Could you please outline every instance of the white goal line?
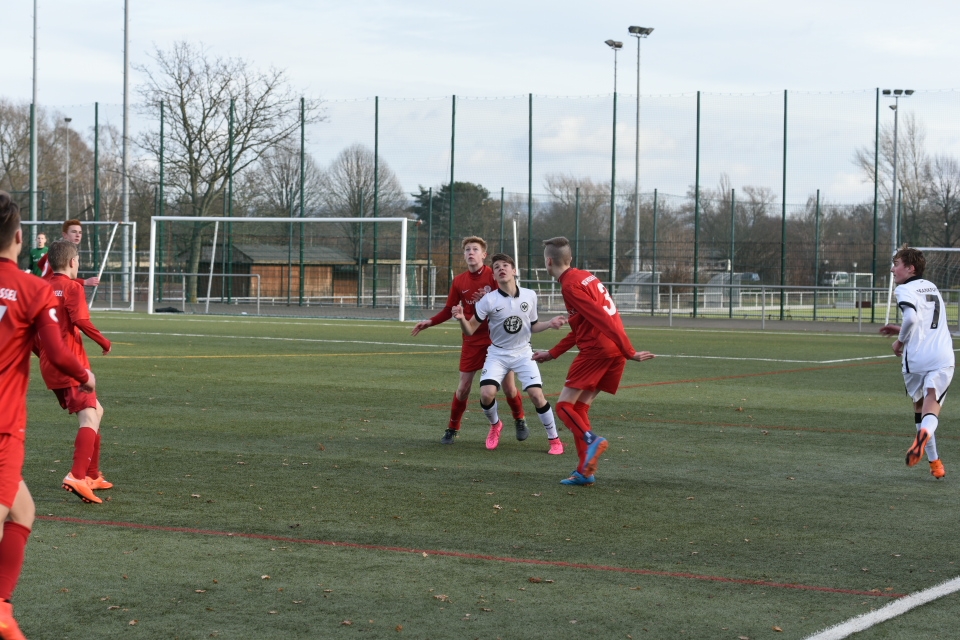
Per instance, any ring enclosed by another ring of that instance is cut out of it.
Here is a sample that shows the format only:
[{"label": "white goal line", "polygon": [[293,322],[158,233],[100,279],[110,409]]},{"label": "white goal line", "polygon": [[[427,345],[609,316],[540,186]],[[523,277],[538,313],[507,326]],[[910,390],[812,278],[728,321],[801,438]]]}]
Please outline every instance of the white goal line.
[{"label": "white goal line", "polygon": [[883,622],[894,618],[922,605],[951,594],[960,591],[960,576],[925,590],[919,591],[899,599],[879,609],[861,615],[807,637],[806,640],[841,640]]}]

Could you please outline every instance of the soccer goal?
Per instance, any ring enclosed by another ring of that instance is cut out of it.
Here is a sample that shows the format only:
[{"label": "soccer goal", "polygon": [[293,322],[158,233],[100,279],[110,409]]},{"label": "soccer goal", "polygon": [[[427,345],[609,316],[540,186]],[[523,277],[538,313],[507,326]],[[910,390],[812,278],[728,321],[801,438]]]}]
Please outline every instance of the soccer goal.
[{"label": "soccer goal", "polygon": [[[101,281],[97,286],[87,288],[89,295],[88,304],[91,310],[111,310],[134,311],[136,274],[136,222],[82,221],[83,235],[79,248],[80,258],[79,277],[84,278],[95,276]],[[63,221],[20,221],[25,230],[24,253],[35,246],[36,237],[41,233],[46,236],[46,246],[61,238]],[[128,235],[128,243],[122,240]],[[126,244],[127,252],[123,250]]]},{"label": "soccer goal", "polygon": [[429,261],[408,259],[417,252],[417,233],[408,233],[409,218],[299,218],[155,216],[151,218],[149,254],[147,313],[168,311],[193,313],[368,318],[394,318],[404,321],[408,307],[423,306],[430,293],[427,283],[435,282]]}]

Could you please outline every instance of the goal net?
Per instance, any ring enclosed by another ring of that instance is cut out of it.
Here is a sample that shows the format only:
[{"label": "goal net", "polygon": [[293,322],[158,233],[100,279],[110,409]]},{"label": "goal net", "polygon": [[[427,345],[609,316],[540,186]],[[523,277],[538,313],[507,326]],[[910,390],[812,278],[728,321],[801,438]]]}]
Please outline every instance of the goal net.
[{"label": "goal net", "polygon": [[151,218],[148,271],[148,312],[176,312],[222,314],[405,319],[408,308],[422,306],[437,278],[429,260],[411,260],[408,256],[417,254],[417,232],[409,233],[409,218],[296,218],[155,216]]},{"label": "goal net", "polygon": [[[133,311],[136,298],[135,288],[136,280],[136,222],[82,221],[83,234],[79,247],[80,266],[78,277],[83,278],[97,277],[101,282],[96,286],[86,288],[90,310],[116,310]],[[25,268],[29,268],[29,251],[36,246],[36,238],[41,234],[45,235],[47,248],[53,241],[61,239],[63,221],[21,221],[25,236],[20,265]]]}]

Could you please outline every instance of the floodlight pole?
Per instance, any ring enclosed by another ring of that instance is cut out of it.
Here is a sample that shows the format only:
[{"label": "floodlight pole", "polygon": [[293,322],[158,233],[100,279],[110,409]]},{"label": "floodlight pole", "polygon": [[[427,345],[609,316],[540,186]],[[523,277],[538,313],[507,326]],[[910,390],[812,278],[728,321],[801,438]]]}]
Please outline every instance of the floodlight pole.
[{"label": "floodlight pole", "polygon": [[617,53],[624,46],[622,42],[609,39],[604,42],[614,51],[614,81],[613,104],[612,137],[612,151],[610,221],[610,283],[616,282],[616,228],[617,224],[616,207],[616,186],[615,182],[616,170],[616,132],[617,110]]},{"label": "floodlight pole", "polygon": [[[30,173],[29,177],[30,203],[30,221],[38,220],[37,209],[37,166],[38,162],[37,141],[38,136],[36,122],[37,98],[37,0],[33,1],[33,56],[32,99],[30,113]],[[36,247],[36,232],[35,227],[31,227],[30,247]]]},{"label": "floodlight pole", "polygon": [[635,182],[634,195],[635,217],[634,251],[633,272],[638,274],[640,270],[640,210],[639,191],[640,137],[640,91],[641,69],[641,39],[648,37],[654,29],[635,26],[630,26],[628,32],[637,39],[637,84],[636,107],[635,148]]},{"label": "floodlight pole", "polygon": [[[899,101],[900,97],[911,96],[915,91],[911,89],[906,90],[898,89],[882,89],[883,95],[894,99],[894,104],[889,106],[894,113],[893,165],[891,198],[892,202],[891,213],[891,229],[892,255],[895,255],[898,249],[899,225],[899,213],[897,183],[898,173],[898,127]],[[885,318],[885,324],[889,324],[890,312],[890,307],[894,285],[893,278],[891,274],[888,290],[888,299]]]},{"label": "floodlight pole", "polygon": [[[130,220],[129,173],[129,0],[124,0],[124,42],[123,65],[124,69],[123,82],[123,111],[122,134],[122,221],[127,224]],[[122,240],[122,253],[121,260],[122,266],[123,300],[127,301],[131,283],[126,281],[129,277],[128,273],[132,265],[129,257],[130,247],[130,238],[129,227],[124,226]]]}]

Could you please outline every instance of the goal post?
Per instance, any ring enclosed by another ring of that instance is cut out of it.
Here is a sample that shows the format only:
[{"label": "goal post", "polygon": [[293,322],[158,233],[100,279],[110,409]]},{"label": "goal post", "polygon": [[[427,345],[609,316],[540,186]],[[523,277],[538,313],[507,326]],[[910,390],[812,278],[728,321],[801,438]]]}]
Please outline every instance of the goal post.
[{"label": "goal post", "polygon": [[[101,281],[92,289],[88,303],[91,311],[115,310],[134,311],[136,272],[136,222],[106,221],[81,221],[84,234],[80,246],[80,275],[93,274]],[[35,238],[38,233],[45,233],[48,245],[61,238],[63,221],[52,220],[40,221],[21,220],[21,226],[32,228],[29,237]],[[121,227],[130,230],[129,254],[124,260],[122,244],[119,240]],[[84,264],[93,264],[93,269],[84,268]]]},{"label": "goal post", "polygon": [[[362,218],[348,217],[237,217],[153,216],[150,224],[147,287],[147,313],[157,313],[157,302],[168,299],[184,302],[184,306],[194,305],[193,313],[211,313],[211,301],[216,300],[212,313],[238,313],[240,303],[253,311],[253,288],[257,288],[256,309],[274,307],[276,315],[311,315],[333,307],[349,317],[348,309],[397,308],[397,319],[404,322],[411,299],[409,292],[409,224],[414,221],[405,217]],[[183,287],[171,295],[170,286]]]}]

